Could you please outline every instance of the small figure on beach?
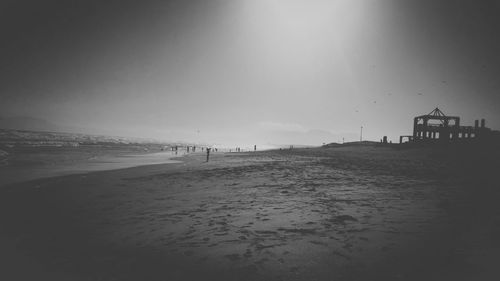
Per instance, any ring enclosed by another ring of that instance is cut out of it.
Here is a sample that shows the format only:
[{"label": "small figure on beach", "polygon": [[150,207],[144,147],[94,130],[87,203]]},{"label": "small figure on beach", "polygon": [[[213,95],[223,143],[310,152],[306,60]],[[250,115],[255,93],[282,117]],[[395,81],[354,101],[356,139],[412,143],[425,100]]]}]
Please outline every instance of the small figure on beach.
[{"label": "small figure on beach", "polygon": [[187,146],[187,151],[189,154],[190,150],[190,146]]},{"label": "small figure on beach", "polygon": [[210,148],[207,148],[206,151],[207,155],[206,156],[206,162],[209,162]]},{"label": "small figure on beach", "polygon": [[254,145],[254,153],[256,150],[256,145]]}]

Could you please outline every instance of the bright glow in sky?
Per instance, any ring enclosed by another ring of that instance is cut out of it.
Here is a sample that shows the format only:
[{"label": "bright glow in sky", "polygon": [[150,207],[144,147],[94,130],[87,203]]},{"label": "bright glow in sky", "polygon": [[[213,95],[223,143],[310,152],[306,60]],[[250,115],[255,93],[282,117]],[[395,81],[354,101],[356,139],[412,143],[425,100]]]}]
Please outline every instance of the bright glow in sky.
[{"label": "bright glow in sky", "polygon": [[359,139],[359,127],[364,126],[363,137],[376,141],[386,135],[393,140],[410,133],[413,116],[428,113],[437,105],[447,114],[461,116],[464,124],[473,124],[474,119],[486,118],[488,126],[499,129],[500,125],[500,99],[497,94],[499,89],[500,58],[497,54],[500,44],[496,38],[498,5],[486,0],[482,5],[426,0],[417,1],[285,0],[140,1],[89,1],[75,5],[69,1],[52,0],[42,4],[22,5],[7,1],[0,15],[3,36],[0,72],[5,79],[0,85],[1,111],[3,116],[29,116],[46,120],[69,130],[151,138],[240,145],[251,144],[318,144]]}]

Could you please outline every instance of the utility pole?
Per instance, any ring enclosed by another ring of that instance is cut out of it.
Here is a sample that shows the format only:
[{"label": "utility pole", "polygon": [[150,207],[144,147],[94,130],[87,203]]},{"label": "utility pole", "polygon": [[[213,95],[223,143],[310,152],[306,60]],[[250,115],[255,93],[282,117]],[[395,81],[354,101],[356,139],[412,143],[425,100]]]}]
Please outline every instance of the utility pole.
[{"label": "utility pole", "polygon": [[360,140],[360,142],[362,142],[362,138],[363,126],[361,126]]}]

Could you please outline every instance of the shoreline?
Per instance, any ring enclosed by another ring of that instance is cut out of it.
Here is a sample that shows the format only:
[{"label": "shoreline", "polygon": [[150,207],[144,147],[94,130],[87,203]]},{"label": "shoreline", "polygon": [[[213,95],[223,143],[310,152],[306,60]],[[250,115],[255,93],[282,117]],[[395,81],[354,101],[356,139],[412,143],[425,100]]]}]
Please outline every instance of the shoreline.
[{"label": "shoreline", "polygon": [[[80,175],[96,172],[133,168],[143,166],[180,163],[175,159],[183,156],[170,155],[168,152],[154,152],[143,154],[121,154],[100,156],[69,163],[51,163],[34,165],[25,167],[17,165],[11,166],[7,165],[0,167],[0,172],[4,175],[0,181],[0,188],[15,184],[19,184],[26,181],[32,181],[40,179],[45,179],[63,176]],[[167,158],[157,159],[162,156],[167,156]]]}]

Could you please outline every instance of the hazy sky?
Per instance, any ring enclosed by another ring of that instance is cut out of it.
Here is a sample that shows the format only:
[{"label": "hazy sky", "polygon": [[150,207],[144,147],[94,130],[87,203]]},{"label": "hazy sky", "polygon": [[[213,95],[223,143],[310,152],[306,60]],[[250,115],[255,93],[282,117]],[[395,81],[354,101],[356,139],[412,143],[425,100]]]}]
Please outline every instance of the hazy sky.
[{"label": "hazy sky", "polygon": [[237,144],[294,143],[320,144],[324,142],[359,139],[360,125],[365,139],[379,140],[385,134],[396,142],[399,135],[410,134],[413,116],[428,113],[438,105],[446,114],[462,116],[462,123],[472,125],[475,119],[486,118],[489,127],[500,130],[500,5],[498,1],[380,0],[265,0],[89,1],[0,1],[0,104],[1,116],[28,116],[44,119],[58,125],[117,135],[151,137],[160,139],[202,141]]}]

